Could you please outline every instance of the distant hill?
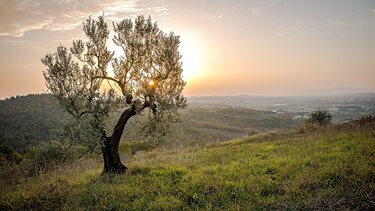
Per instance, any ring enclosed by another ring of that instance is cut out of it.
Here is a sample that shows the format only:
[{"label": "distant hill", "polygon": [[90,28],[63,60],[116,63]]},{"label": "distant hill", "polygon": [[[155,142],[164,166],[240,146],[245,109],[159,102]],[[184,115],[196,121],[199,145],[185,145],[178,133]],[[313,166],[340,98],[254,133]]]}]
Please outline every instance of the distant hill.
[{"label": "distant hill", "polygon": [[277,112],[298,117],[310,114],[313,111],[319,109],[328,109],[333,115],[333,121],[339,123],[350,120],[356,119],[362,116],[371,115],[375,115],[375,93],[339,93],[341,94],[319,95],[307,95],[307,94],[296,96],[253,96],[249,95],[227,96],[198,96],[189,98],[190,103],[215,105],[236,106],[252,109]]},{"label": "distant hill", "polygon": [[365,89],[349,87],[331,87],[333,88],[325,89],[312,89],[301,92],[301,94],[308,95],[321,95],[319,96],[326,95],[324,96],[331,95],[329,96],[335,95],[339,95],[356,94],[369,93],[371,92]]},{"label": "distant hill", "polygon": [[[270,111],[262,111],[232,106],[225,106],[197,103],[191,103],[186,109],[182,110],[181,122],[174,125],[172,135],[166,138],[165,144],[170,146],[203,145],[208,143],[224,141],[233,138],[241,137],[256,132],[262,132],[288,130],[293,128],[303,123],[303,120],[293,120],[291,115],[280,114]],[[60,122],[69,116],[52,99],[50,95],[45,94],[36,95],[20,96],[0,101],[0,144],[6,145],[15,148],[19,151],[24,151],[27,146],[35,145],[43,141],[54,139]],[[123,139],[130,140],[142,140],[143,138],[138,132],[134,123],[140,118],[133,118],[127,125]],[[108,121],[109,125],[114,124],[118,117],[115,113]]]},{"label": "distant hill", "polygon": [[61,118],[66,118],[66,115],[64,111],[52,101],[51,96],[47,94],[21,96],[13,97],[0,101],[0,144],[7,145],[23,151],[25,146],[34,145],[41,141],[54,139],[58,123]]}]

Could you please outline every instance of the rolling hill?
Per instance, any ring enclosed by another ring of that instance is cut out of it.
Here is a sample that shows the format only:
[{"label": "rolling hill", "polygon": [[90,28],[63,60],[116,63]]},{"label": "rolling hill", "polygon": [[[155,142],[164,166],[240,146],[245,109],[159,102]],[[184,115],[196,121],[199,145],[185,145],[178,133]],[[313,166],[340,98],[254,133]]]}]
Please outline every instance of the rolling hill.
[{"label": "rolling hill", "polygon": [[[375,118],[367,118],[360,121],[308,131],[260,134],[198,148],[166,150],[157,150],[144,154],[137,155],[127,162],[130,170],[126,175],[101,175],[102,167],[100,158],[88,157],[73,165],[66,165],[54,171],[42,172],[36,177],[27,178],[21,177],[12,183],[6,181],[11,177],[4,177],[0,191],[0,209],[11,209],[22,210],[29,209],[48,210],[52,209],[107,210],[271,210],[375,210]],[[17,169],[13,169],[9,174],[16,175]]]},{"label": "rolling hill", "polygon": [[[291,115],[278,114],[270,111],[262,111],[238,107],[228,106],[197,104],[192,103],[185,109],[181,111],[181,122],[173,126],[173,136],[167,137],[164,143],[171,147],[177,147],[191,145],[203,145],[216,142],[225,141],[229,139],[241,137],[250,133],[288,130],[302,124],[304,120],[293,120]],[[55,139],[61,123],[67,119],[68,115],[52,100],[50,95],[46,94],[33,95],[14,97],[0,101],[0,145],[10,146],[22,152],[26,151],[26,148],[44,142]],[[137,121],[142,121],[143,116],[131,119],[125,130],[123,137],[124,140],[140,141],[144,139],[135,125]],[[115,112],[108,120],[109,127],[114,124],[118,117]]]}]

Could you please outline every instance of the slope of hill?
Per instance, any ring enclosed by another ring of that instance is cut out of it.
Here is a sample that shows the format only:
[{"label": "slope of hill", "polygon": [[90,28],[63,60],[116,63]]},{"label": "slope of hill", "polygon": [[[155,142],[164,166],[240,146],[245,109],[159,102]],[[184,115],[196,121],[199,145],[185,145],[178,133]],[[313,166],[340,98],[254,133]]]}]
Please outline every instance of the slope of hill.
[{"label": "slope of hill", "polygon": [[[293,120],[291,116],[278,114],[267,111],[260,111],[236,107],[228,107],[200,105],[192,104],[182,111],[181,122],[173,126],[173,137],[167,137],[165,143],[176,146],[181,145],[200,145],[244,136],[248,133],[287,130],[303,123],[303,120]],[[4,145],[11,146],[19,151],[24,151],[26,147],[37,144],[44,141],[54,139],[56,132],[59,128],[59,123],[69,116],[52,100],[50,95],[43,94],[41,95],[31,95],[18,97],[0,101],[0,145]],[[127,126],[123,138],[127,140],[144,140],[134,125],[138,121],[144,117],[140,117],[131,120]],[[108,125],[114,125],[118,117],[115,113],[108,121]]]},{"label": "slope of hill", "polygon": [[[262,111],[238,107],[219,106],[211,105],[191,104],[186,108],[181,111],[181,121],[171,126],[173,133],[165,139],[164,145],[172,148],[177,147],[195,146],[198,145],[202,146],[207,144],[225,141],[230,139],[237,138],[261,132],[282,131],[287,131],[303,124],[303,119],[293,119],[292,116],[279,114],[269,111]],[[142,139],[137,132],[132,132],[139,130],[133,128],[135,124],[138,120],[135,118],[130,121],[130,123],[125,130],[124,139],[129,140],[142,140]]]},{"label": "slope of hill", "polygon": [[195,210],[199,209],[210,210],[239,210],[290,209],[338,209],[375,210],[375,118],[366,120],[339,126],[335,126],[305,133],[262,134],[201,148],[165,151],[156,151],[134,157],[128,164],[131,170],[125,175],[100,175],[102,169],[100,160],[91,158],[74,165],[65,166],[56,171],[44,173],[35,178],[20,179],[16,185],[6,185],[0,189],[0,209],[46,209],[139,210]]},{"label": "slope of hill", "polygon": [[22,151],[28,146],[37,144],[41,141],[44,141],[54,139],[60,120],[66,118],[64,111],[60,108],[51,100],[50,95],[40,94],[42,95],[33,95],[13,97],[9,99],[0,101],[0,145],[7,145]]}]

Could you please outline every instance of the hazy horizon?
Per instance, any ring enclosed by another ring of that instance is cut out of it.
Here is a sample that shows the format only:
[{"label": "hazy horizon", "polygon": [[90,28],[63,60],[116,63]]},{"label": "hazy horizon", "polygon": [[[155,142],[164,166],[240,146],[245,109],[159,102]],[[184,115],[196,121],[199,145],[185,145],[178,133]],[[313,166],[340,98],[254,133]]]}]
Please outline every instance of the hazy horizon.
[{"label": "hazy horizon", "polygon": [[[153,21],[157,21],[160,28],[165,32],[172,31],[181,36],[180,50],[184,69],[184,78],[188,82],[183,95],[190,96],[255,95],[268,96],[305,95],[315,93],[375,92],[375,84],[375,1],[365,0],[342,0],[322,1],[278,0],[268,1],[254,0],[250,1],[208,0],[181,1],[163,0],[134,0],[128,1],[112,0],[83,2],[66,0],[54,1],[37,0],[33,1],[22,0],[18,1],[0,1],[0,99],[17,95],[25,95],[31,93],[43,93],[46,89],[42,72],[45,68],[39,60],[47,53],[54,52],[60,43],[70,48],[72,39],[83,38],[82,23],[89,15],[95,18],[103,13],[108,23],[140,15],[151,16]],[[111,50],[119,50],[110,44]]]}]

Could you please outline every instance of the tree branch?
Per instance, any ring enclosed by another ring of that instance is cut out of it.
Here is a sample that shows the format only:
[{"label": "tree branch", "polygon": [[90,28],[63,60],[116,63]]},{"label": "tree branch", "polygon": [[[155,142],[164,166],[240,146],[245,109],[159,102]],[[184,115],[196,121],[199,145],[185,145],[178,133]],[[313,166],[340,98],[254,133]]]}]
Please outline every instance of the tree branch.
[{"label": "tree branch", "polygon": [[139,110],[136,107],[135,102],[133,102],[132,106],[129,108],[123,111],[114,128],[114,130],[110,138],[113,142],[113,144],[115,144],[119,142],[123,133],[125,126],[127,122],[130,118],[146,108],[151,106],[151,104],[147,101],[145,101]]},{"label": "tree branch", "polygon": [[117,80],[114,78],[106,76],[93,76],[95,77],[91,78],[91,82],[92,82],[97,79],[109,80],[115,82],[120,88],[123,95],[126,96],[124,85],[121,81]]}]

